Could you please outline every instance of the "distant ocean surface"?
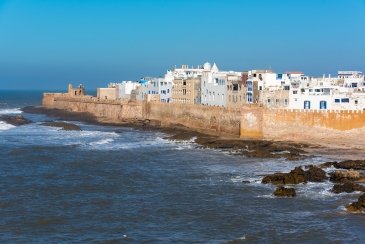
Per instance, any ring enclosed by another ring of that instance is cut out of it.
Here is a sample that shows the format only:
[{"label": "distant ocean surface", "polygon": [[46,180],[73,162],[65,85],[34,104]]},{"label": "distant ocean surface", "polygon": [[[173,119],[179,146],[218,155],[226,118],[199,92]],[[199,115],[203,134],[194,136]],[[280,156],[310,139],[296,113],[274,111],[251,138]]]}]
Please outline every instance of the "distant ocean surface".
[{"label": "distant ocean surface", "polygon": [[[41,121],[53,119],[42,115],[22,114],[35,123],[16,127],[0,121],[0,243],[22,242],[27,243],[71,242],[180,243],[354,243],[365,243],[365,216],[361,214],[348,214],[344,209],[345,205],[357,199],[360,193],[336,195],[330,192],[332,183],[310,183],[296,187],[298,197],[291,199],[276,198],[271,195],[275,187],[259,183],[263,174],[281,171],[289,171],[298,165],[323,163],[328,159],[319,157],[293,162],[282,159],[250,159],[215,150],[201,149],[191,141],[173,142],[164,139],[166,135],[159,132],[140,131],[130,128],[90,125],[75,121],[83,131],[67,131],[40,125]],[[21,114],[20,107],[41,104],[41,91],[0,91],[0,114]]]}]

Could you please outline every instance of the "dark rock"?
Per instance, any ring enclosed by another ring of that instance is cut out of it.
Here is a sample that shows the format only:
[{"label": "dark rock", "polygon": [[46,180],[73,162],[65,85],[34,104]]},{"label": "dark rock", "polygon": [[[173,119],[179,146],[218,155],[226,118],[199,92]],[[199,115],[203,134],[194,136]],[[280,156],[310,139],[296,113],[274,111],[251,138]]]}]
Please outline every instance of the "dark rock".
[{"label": "dark rock", "polygon": [[347,206],[346,207],[347,210],[351,212],[365,212],[365,193],[363,194],[359,197],[357,202],[352,203]]},{"label": "dark rock", "polygon": [[81,130],[80,127],[74,124],[63,122],[45,122],[40,125],[55,127],[59,127],[63,129],[64,130],[74,130],[79,131]]},{"label": "dark rock", "polygon": [[0,115],[0,120],[1,120],[9,124],[17,126],[28,124],[32,123],[32,121],[28,119],[27,119],[21,115],[2,115],[1,117]]},{"label": "dark rock", "polygon": [[327,177],[324,171],[321,169],[315,166],[309,166],[309,170],[305,171],[300,167],[297,167],[293,170],[288,173],[273,173],[275,174],[265,176],[262,181],[263,184],[271,183],[276,185],[283,184],[283,185],[288,184],[294,184],[305,183],[309,181],[314,182],[321,182],[328,178]]},{"label": "dark rock", "polygon": [[337,171],[330,173],[330,180],[333,182],[343,182],[359,180],[362,176],[361,176],[360,172],[354,170],[350,170],[344,171],[337,170]]},{"label": "dark rock", "polygon": [[242,183],[247,184],[252,183],[249,181],[246,180],[242,181]]},{"label": "dark rock", "polygon": [[365,170],[365,160],[347,160],[338,163],[334,165],[336,168],[347,169],[361,170]]},{"label": "dark rock", "polygon": [[296,192],[294,188],[287,188],[280,186],[282,187],[279,187],[275,190],[273,194],[276,196],[281,197],[294,197],[296,196]]},{"label": "dark rock", "polygon": [[323,163],[319,165],[318,166],[318,167],[323,169],[324,168],[329,168],[333,166],[335,167],[336,164],[337,166],[337,162],[326,162],[324,163]]},{"label": "dark rock", "polygon": [[220,149],[227,150],[233,150],[236,154],[240,154],[252,158],[286,158],[290,160],[297,160],[302,159],[306,157],[304,154],[306,153],[304,149],[308,147],[308,145],[296,143],[284,142],[278,142],[262,140],[255,140],[233,139],[224,139],[211,136],[198,136],[195,142],[207,148]]},{"label": "dark rock", "polygon": [[344,192],[349,193],[356,191],[360,191],[365,192],[365,186],[351,182],[346,182],[342,184],[335,184],[332,189],[331,191],[337,194]]},{"label": "dark rock", "polygon": [[315,166],[309,166],[309,168],[305,173],[306,181],[313,182],[322,182],[327,179],[326,172],[320,168]]}]

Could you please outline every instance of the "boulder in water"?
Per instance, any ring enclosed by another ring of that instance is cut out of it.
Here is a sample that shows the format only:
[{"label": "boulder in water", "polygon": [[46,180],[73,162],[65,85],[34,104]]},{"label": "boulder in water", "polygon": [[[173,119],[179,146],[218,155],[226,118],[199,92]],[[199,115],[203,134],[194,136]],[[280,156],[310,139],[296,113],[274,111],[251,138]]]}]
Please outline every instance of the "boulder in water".
[{"label": "boulder in water", "polygon": [[297,167],[288,173],[275,173],[271,175],[268,175],[263,178],[262,183],[266,184],[269,183],[277,185],[296,184],[304,183],[309,182],[321,182],[327,179],[326,173],[321,169],[315,166],[308,166],[309,169],[306,171],[301,168],[302,167]]},{"label": "boulder in water", "polygon": [[344,161],[337,163],[334,165],[336,168],[347,169],[361,170],[365,170],[365,160],[347,160],[345,161]]},{"label": "boulder in water", "polygon": [[61,122],[45,122],[40,125],[55,127],[59,127],[63,129],[61,130],[73,130],[80,131],[81,129],[80,127],[76,125],[71,123]]},{"label": "boulder in water", "polygon": [[348,170],[342,171],[344,170],[338,170],[331,173],[330,174],[330,180],[334,182],[342,182],[353,181],[358,180],[362,178],[362,175],[357,171],[350,169],[352,170]]},{"label": "boulder in water", "polygon": [[273,194],[276,196],[281,197],[294,197],[296,196],[296,192],[294,188],[286,188],[282,186],[280,187],[279,187],[275,190]]},{"label": "boulder in water", "polygon": [[0,120],[1,120],[9,124],[16,126],[18,126],[32,123],[32,121],[26,118],[21,115],[2,115],[1,117],[0,115]]},{"label": "boulder in water", "polygon": [[359,200],[346,206],[346,209],[350,212],[354,212],[356,213],[361,212],[365,212],[365,193],[361,195],[358,199]]},{"label": "boulder in water", "polygon": [[331,191],[337,194],[344,192],[349,193],[356,191],[360,191],[365,192],[365,186],[351,182],[346,182],[342,184],[335,184],[332,189]]}]

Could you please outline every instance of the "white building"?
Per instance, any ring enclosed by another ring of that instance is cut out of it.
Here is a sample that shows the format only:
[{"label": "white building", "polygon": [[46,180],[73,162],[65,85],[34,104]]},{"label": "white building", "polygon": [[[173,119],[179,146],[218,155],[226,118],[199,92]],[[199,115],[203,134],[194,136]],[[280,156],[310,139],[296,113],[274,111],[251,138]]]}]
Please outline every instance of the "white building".
[{"label": "white building", "polygon": [[306,81],[292,81],[289,96],[289,108],[296,109],[315,109],[326,110],[324,109],[333,110],[365,110],[365,86],[363,72],[355,71],[338,71],[338,77],[331,78],[330,76],[321,78],[311,78]]},{"label": "white building", "polygon": [[107,86],[110,88],[115,87],[117,90],[117,98],[122,99],[130,99],[132,91],[138,89],[136,88],[140,86],[140,83],[131,81],[123,81],[120,83],[111,83]]},{"label": "white building", "polygon": [[[214,106],[226,106],[227,86],[226,87],[227,81],[227,74],[230,72],[220,71],[215,63],[211,67],[210,63],[205,63],[203,67],[204,71],[202,72],[201,81],[201,103],[205,105]],[[238,74],[241,76],[241,73]]]},{"label": "white building", "polygon": [[160,95],[160,102],[167,103],[171,102],[172,86],[172,82],[169,76],[170,75],[167,75],[167,79],[163,78],[149,77],[145,77],[140,80],[141,88],[141,92],[138,98],[139,99],[144,99],[145,94],[146,95]]}]

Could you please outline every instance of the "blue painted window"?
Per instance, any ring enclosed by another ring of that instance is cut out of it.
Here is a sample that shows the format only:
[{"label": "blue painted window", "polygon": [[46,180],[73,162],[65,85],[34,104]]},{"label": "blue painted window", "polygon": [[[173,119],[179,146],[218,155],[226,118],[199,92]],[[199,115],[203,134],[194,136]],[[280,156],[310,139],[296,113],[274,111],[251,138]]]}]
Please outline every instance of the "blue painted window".
[{"label": "blue painted window", "polygon": [[310,101],[304,101],[304,109],[310,109]]},{"label": "blue painted window", "polygon": [[327,109],[327,102],[325,101],[320,101],[320,109]]},{"label": "blue painted window", "polygon": [[335,99],[335,103],[340,103],[340,99]]},{"label": "blue painted window", "polygon": [[341,101],[343,103],[349,103],[349,98],[342,98]]}]

